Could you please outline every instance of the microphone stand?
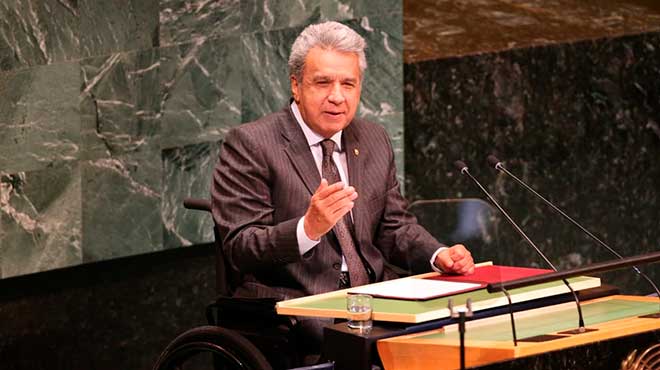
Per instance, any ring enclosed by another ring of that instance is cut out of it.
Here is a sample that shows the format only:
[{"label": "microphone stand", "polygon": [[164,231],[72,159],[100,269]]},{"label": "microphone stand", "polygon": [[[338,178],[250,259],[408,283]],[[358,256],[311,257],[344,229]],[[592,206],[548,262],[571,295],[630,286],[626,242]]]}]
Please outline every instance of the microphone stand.
[{"label": "microphone stand", "polygon": [[[545,204],[549,206],[563,217],[571,222],[575,226],[597,243],[608,250],[612,254],[618,258],[623,260],[623,256],[621,255],[612,248],[567,214],[553,203],[544,197],[522,180],[520,179],[503,166],[501,161],[493,155],[489,155],[487,158],[488,162],[496,169],[504,173],[514,179],[519,184],[536,196],[542,200]],[[632,266],[633,270],[641,277],[647,281],[651,285],[660,300],[660,291],[654,282],[636,266]],[[659,312],[657,318],[660,318],[660,309]]]},{"label": "microphone stand", "polygon": [[[555,272],[559,270],[555,267],[552,263],[536,245],[517,224],[499,204],[491,194],[481,185],[479,181],[471,175],[466,164],[459,160],[454,162],[457,169],[459,169],[460,173],[468,176],[492,202],[505,217],[506,219],[514,228],[535,250],[543,259]],[[576,303],[579,318],[578,321],[578,329],[566,332],[572,334],[578,334],[598,330],[596,329],[589,329],[585,328],[585,325],[582,311],[579,299],[574,290],[566,279],[562,279],[564,283],[568,288],[572,294]],[[517,345],[517,344],[514,340],[514,344]]]},{"label": "microphone stand", "polygon": [[453,300],[449,297],[448,304],[448,308],[450,312],[450,316],[453,318],[458,318],[458,322],[460,346],[460,369],[462,370],[466,369],[465,364],[465,342],[466,322],[467,318],[473,317],[472,304],[471,298],[468,298],[466,302],[466,307],[467,311],[463,310],[456,312],[453,308]]}]

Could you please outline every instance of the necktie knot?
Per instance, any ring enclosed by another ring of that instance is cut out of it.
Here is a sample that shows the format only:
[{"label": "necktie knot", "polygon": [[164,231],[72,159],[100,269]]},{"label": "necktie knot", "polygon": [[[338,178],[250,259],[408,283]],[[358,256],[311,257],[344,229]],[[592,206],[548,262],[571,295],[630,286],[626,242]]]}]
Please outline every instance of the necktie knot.
[{"label": "necktie knot", "polygon": [[333,140],[329,139],[324,139],[321,143],[322,150],[324,159],[327,158],[331,158],[334,151],[335,144]]}]

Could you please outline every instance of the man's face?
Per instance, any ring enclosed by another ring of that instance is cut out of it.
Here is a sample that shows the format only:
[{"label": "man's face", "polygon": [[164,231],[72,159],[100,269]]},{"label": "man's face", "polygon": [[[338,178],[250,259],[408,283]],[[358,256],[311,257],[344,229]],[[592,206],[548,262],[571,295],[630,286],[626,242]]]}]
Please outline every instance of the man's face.
[{"label": "man's face", "polygon": [[352,120],[359,104],[361,89],[361,80],[358,55],[356,53],[342,52],[314,47],[308,53],[306,57],[301,82],[291,75],[291,86],[293,95],[304,121],[312,130],[326,138],[330,137],[346,127]]}]

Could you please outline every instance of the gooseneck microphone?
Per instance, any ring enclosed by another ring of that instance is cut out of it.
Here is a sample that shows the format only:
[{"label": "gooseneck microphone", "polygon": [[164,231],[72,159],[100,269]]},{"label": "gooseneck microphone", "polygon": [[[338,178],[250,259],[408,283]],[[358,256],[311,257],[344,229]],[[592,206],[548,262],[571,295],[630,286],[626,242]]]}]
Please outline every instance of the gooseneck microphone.
[{"label": "gooseneck microphone", "polygon": [[[554,271],[559,271],[538,247],[500,205],[496,200],[481,184],[475,177],[471,175],[466,164],[462,160],[458,160],[454,162],[454,164],[461,174],[467,175],[480,189],[495,206],[506,219],[522,237],[526,240],[528,244],[534,248],[537,253]],[[578,330],[574,333],[583,333],[587,331],[585,327],[582,311],[579,299],[577,295],[566,279],[562,279],[564,283],[568,288],[572,294],[576,303],[579,317]],[[589,329],[590,332],[595,329]]]},{"label": "gooseneck microphone", "polygon": [[[504,173],[515,180],[519,184],[540,199],[563,217],[568,220],[585,234],[600,245],[608,250],[612,254],[618,258],[623,260],[623,256],[617,252],[611,247],[579,223],[550,201],[544,197],[522,180],[520,179],[504,167],[501,161],[493,155],[489,155],[486,160],[496,169]],[[647,281],[651,285],[658,297],[660,297],[660,291],[654,282],[636,266],[633,266],[633,270],[641,277]]]}]

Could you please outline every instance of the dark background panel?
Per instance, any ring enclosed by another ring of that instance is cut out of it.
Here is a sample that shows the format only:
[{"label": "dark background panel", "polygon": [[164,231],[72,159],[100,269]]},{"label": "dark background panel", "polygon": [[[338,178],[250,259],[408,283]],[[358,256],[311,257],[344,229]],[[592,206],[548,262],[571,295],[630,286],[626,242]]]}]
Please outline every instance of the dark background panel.
[{"label": "dark background panel", "polygon": [[[453,162],[458,159],[466,161],[472,174],[484,184],[548,255],[558,268],[563,269],[613,258],[505,175],[491,169],[485,159],[488,154],[496,154],[509,169],[625,255],[632,255],[658,250],[660,234],[656,226],[660,215],[660,201],[656,192],[660,185],[660,132],[657,119],[660,105],[660,35],[654,33],[513,50],[467,57],[442,59],[405,65],[406,181],[408,196],[413,199],[464,197],[485,197],[473,183],[454,169]],[[476,258],[501,263],[545,267],[542,262],[509,225],[502,224],[500,247]],[[650,288],[641,283],[633,272],[609,275],[610,282],[633,292],[648,292]],[[659,277],[657,266],[646,269],[652,278]]]}]

